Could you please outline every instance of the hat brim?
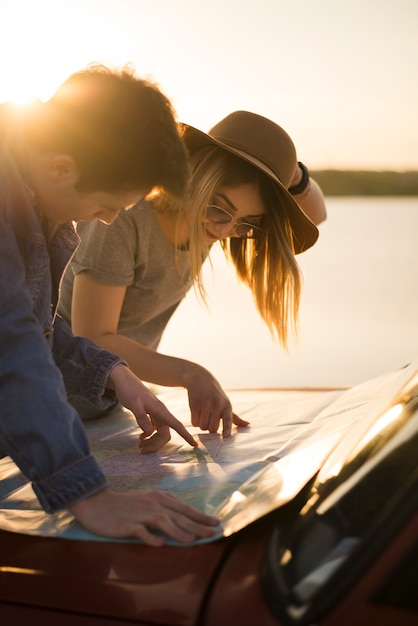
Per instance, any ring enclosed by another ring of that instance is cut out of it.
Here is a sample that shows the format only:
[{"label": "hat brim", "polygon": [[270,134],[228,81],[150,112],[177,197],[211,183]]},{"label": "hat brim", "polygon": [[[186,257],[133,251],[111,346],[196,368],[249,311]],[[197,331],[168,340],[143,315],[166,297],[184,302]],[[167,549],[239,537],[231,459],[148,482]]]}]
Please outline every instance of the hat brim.
[{"label": "hat brim", "polygon": [[181,124],[183,139],[190,153],[193,154],[199,149],[209,145],[216,145],[237,156],[248,162],[268,176],[276,184],[291,225],[294,237],[294,246],[295,254],[302,253],[314,245],[318,238],[319,232],[315,225],[302,210],[293,197],[272,170],[260,160],[239,149],[232,147],[205,133],[187,124]]}]

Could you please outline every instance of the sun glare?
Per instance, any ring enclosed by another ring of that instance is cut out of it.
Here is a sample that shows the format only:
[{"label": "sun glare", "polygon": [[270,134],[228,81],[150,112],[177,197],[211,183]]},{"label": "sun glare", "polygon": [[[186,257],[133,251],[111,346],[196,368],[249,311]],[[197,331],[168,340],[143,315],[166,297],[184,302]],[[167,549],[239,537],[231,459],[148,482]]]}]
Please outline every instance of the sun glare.
[{"label": "sun glare", "polygon": [[50,20],[51,32],[48,31],[48,12],[53,3],[33,3],[18,1],[14,3],[9,2],[1,6],[0,17],[2,24],[2,35],[0,41],[0,53],[3,60],[0,85],[0,102],[9,101],[19,104],[25,104],[37,98],[46,101],[64,78],[60,76],[59,64],[65,70],[61,53],[56,46],[56,35],[50,35],[54,32],[53,13]]},{"label": "sun glare", "polygon": [[0,4],[0,20],[2,33],[0,39],[0,56],[2,60],[0,78],[0,102],[11,101],[15,103],[25,104],[36,98],[45,102],[70,74],[83,68],[92,63],[102,63],[113,66],[120,66],[133,61],[132,42],[136,43],[136,49],[140,50],[148,38],[142,33],[138,43],[138,33],[133,38],[130,29],[135,27],[134,19],[128,20],[128,12],[136,5],[128,2],[123,11],[124,20],[115,20],[115,13],[120,5],[112,0],[67,1],[45,0],[3,0]]},{"label": "sun glare", "polygon": [[31,83],[30,81],[26,81],[22,82],[10,80],[7,85],[7,87],[0,91],[0,102],[9,101],[18,106],[26,106],[38,99],[45,101],[51,96],[56,86],[42,87],[39,81]]}]

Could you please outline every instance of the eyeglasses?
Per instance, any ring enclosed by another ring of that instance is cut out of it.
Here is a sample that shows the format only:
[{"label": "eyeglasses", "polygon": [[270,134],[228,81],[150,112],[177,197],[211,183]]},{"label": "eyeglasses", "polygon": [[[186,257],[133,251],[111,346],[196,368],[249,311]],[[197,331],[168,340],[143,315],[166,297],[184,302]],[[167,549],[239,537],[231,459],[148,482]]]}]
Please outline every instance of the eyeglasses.
[{"label": "eyeglasses", "polygon": [[256,225],[244,222],[238,222],[233,220],[233,216],[227,211],[215,205],[208,205],[206,212],[206,220],[212,223],[222,225],[231,223],[235,228],[236,235],[242,238],[258,238],[265,235],[265,231]]}]

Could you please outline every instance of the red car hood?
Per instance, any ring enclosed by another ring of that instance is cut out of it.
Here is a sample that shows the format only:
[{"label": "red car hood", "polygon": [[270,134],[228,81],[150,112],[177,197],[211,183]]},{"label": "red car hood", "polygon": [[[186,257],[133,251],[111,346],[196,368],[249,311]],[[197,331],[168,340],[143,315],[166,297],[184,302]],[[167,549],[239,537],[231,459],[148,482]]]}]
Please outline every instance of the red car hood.
[{"label": "red car hood", "polygon": [[199,623],[199,616],[206,592],[233,539],[225,540],[193,547],[164,547],[159,549],[142,545],[124,543],[76,541],[23,535],[0,531],[0,601],[22,606],[44,608],[76,614],[98,616],[108,619],[133,620],[148,624],[163,624],[169,626],[187,626]]}]

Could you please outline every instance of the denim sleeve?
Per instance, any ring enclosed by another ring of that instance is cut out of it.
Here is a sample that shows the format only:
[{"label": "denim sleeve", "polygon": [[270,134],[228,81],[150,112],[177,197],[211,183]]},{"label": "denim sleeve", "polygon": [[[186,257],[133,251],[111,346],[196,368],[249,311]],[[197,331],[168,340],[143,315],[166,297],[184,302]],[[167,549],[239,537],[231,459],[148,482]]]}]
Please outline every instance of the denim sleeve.
[{"label": "denim sleeve", "polygon": [[105,478],[96,461],[90,453],[88,441],[80,417],[67,401],[63,379],[55,363],[41,326],[32,309],[32,299],[27,287],[25,271],[13,231],[8,223],[0,219],[0,408],[0,448],[12,458],[30,481],[43,509],[49,512],[55,512],[99,491],[106,485]]},{"label": "denim sleeve", "polygon": [[54,324],[53,343],[53,353],[55,361],[63,376],[67,394],[82,396],[101,410],[108,408],[116,400],[113,392],[105,389],[109,375],[114,366],[121,363],[126,364],[126,362],[113,354],[102,349],[89,339],[82,337],[74,336],[66,321],[57,314]]}]

